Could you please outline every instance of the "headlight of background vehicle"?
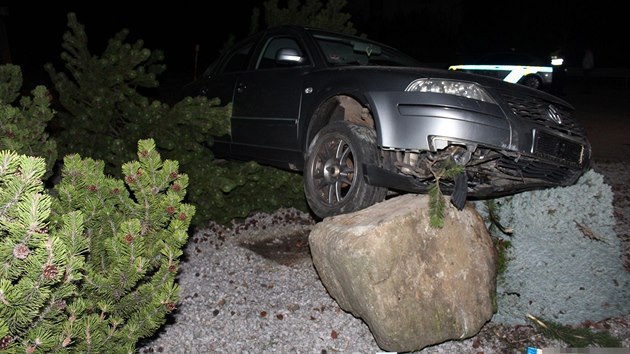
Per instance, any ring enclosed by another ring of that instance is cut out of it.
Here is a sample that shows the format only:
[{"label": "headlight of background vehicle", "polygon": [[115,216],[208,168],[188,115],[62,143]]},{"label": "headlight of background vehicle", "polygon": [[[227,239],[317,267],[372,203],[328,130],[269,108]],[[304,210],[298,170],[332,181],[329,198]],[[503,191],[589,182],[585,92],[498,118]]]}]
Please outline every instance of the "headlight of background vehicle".
[{"label": "headlight of background vehicle", "polygon": [[493,98],[489,96],[483,88],[474,83],[468,82],[450,80],[440,79],[433,79],[424,78],[420,79],[417,79],[410,83],[405,90],[408,92],[425,92],[449,94],[464,97],[494,104],[496,104]]}]

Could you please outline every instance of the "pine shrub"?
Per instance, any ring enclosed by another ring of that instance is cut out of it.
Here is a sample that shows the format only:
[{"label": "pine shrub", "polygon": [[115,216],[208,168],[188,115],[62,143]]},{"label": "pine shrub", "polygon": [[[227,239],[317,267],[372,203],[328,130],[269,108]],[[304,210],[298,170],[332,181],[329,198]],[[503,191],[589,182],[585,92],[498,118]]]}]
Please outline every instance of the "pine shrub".
[{"label": "pine shrub", "polygon": [[280,207],[294,206],[305,210],[306,206],[301,187],[301,180],[298,174],[262,166],[252,162],[216,161],[212,152],[214,138],[230,133],[231,104],[222,104],[217,98],[187,97],[172,105],[144,96],[140,91],[156,88],[159,84],[156,77],[166,68],[161,63],[162,53],[144,48],[142,40],[132,44],[125,42],[129,32],[125,29],[111,39],[102,55],[93,55],[88,51],[86,31],[72,12],[68,16],[69,31],[64,35],[62,58],[68,72],[57,72],[50,63],[46,67],[57,90],[62,107],[53,126],[60,151],[63,155],[75,153],[103,161],[106,173],[117,177],[121,173],[115,168],[133,157],[136,141],[149,138],[154,140],[161,155],[167,158],[179,161],[182,170],[187,171],[192,181],[186,200],[197,207],[192,223],[195,227],[211,221],[226,223],[234,218],[243,217],[254,211],[270,211]]},{"label": "pine shrub", "polygon": [[[51,95],[44,86],[37,86],[31,91],[32,97],[26,96],[20,97],[20,91],[22,87],[22,75],[20,67],[12,64],[0,65],[0,149],[13,151],[31,156],[39,156],[44,158],[46,166],[43,179],[49,178],[53,172],[53,167],[57,158],[57,151],[56,142],[50,138],[46,129],[47,125],[53,117],[55,112],[50,107]],[[19,97],[19,105],[14,104]]]},{"label": "pine shrub", "polygon": [[65,156],[61,181],[50,194],[45,191],[41,179],[45,171],[44,158],[21,155],[9,150],[0,151],[0,350],[12,353],[61,352],[109,352],[132,353],[138,341],[153,334],[165,321],[166,315],[174,310],[178,301],[179,288],[175,281],[183,246],[187,241],[189,225],[196,208],[183,202],[188,184],[188,176],[180,173],[178,161],[162,160],[152,139],[138,141],[137,160],[122,165],[124,181],[104,175],[104,162],[73,155]]},{"label": "pine shrub", "polygon": [[[281,6],[279,0],[268,0],[263,3],[264,24],[268,27],[284,25],[301,25],[315,27],[348,34],[353,35],[357,35],[357,31],[351,21],[352,15],[344,10],[347,5],[347,0],[330,0],[326,1],[316,0],[295,0],[283,1]],[[250,26],[252,31],[259,30],[260,15],[261,9],[255,8],[252,14],[252,22]],[[287,7],[281,7],[283,5]]]}]

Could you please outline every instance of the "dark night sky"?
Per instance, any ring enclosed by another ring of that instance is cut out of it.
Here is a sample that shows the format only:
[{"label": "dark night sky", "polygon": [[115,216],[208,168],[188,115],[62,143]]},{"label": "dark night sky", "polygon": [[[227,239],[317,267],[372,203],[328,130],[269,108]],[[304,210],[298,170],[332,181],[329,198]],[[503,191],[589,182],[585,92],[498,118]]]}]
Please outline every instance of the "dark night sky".
[{"label": "dark night sky", "polygon": [[[462,53],[490,51],[514,47],[548,53],[558,44],[564,43],[576,59],[585,42],[591,43],[599,66],[630,66],[628,19],[617,7],[619,3],[600,1],[594,6],[571,1],[548,1],[532,0],[520,3],[508,1],[495,2],[446,0],[348,0],[348,12],[352,14],[355,27],[370,38],[392,45],[426,62],[447,62],[457,60]],[[67,30],[67,13],[73,11],[85,27],[91,52],[98,55],[111,37],[123,28],[130,29],[129,43],[143,38],[147,49],[161,50],[165,53],[167,72],[184,72],[192,74],[194,66],[195,44],[200,44],[199,71],[203,69],[216,55],[231,33],[241,38],[248,32],[252,9],[265,1],[259,0],[225,2],[220,9],[207,2],[201,10],[199,3],[180,2],[175,5],[134,7],[128,8],[117,3],[100,5],[96,2],[51,2],[32,5],[21,3],[7,6],[8,14],[4,20],[13,62],[36,75],[48,79],[43,70],[44,63],[53,62],[58,70],[62,68],[59,58],[63,33]]]},{"label": "dark night sky", "polygon": [[[67,17],[68,12],[75,12],[80,23],[84,25],[88,40],[89,50],[96,55],[100,55],[110,39],[123,28],[129,29],[128,43],[134,43],[139,39],[144,40],[144,47],[153,50],[163,50],[166,60],[167,70],[180,70],[192,72],[194,66],[195,44],[200,44],[200,54],[206,62],[213,58],[232,32],[240,37],[248,33],[251,11],[256,1],[243,1],[238,4],[226,5],[227,12],[211,9],[201,10],[194,4],[183,3],[177,6],[156,6],[134,7],[94,5],[98,2],[81,2],[76,4],[44,3],[31,6],[22,3],[8,6],[8,16],[4,19],[11,52],[12,62],[23,67],[23,71],[30,70],[37,71],[39,76],[48,77],[42,68],[45,63],[52,62],[59,71],[63,64],[59,58],[62,51],[62,36],[68,30]],[[218,24],[223,20],[228,21],[227,25]]]}]

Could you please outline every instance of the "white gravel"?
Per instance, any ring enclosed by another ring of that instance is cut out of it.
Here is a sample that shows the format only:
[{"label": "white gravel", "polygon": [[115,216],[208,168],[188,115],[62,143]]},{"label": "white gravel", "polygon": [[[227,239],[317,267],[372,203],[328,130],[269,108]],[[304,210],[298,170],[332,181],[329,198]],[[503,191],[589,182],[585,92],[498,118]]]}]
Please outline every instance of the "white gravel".
[{"label": "white gravel", "polygon": [[[308,215],[292,209],[282,209],[273,214],[256,214],[241,224],[228,228],[213,224],[191,236],[180,270],[181,301],[173,317],[156,336],[138,347],[140,353],[376,353],[384,352],[377,345],[367,325],[361,320],[342,310],[328,294],[318,277],[307,251],[280,262],[268,259],[244,246],[265,239],[268,243],[279,242],[288,235],[305,239],[314,222]],[[519,328],[508,329],[488,323],[478,336],[462,341],[451,341],[423,349],[420,353],[506,353],[501,341]],[[627,195],[617,196],[630,179],[630,170],[627,164],[604,164],[595,166],[596,171],[602,171],[616,194],[616,203],[620,200],[626,203],[616,204],[616,214],[622,223],[616,231],[627,238],[630,211]],[[626,316],[611,322],[616,334],[624,338],[624,346],[630,346],[630,317]],[[531,335],[530,340],[519,343],[512,352],[523,353],[540,338]],[[546,340],[547,347],[559,347],[563,343]]]},{"label": "white gravel", "polygon": [[[246,220],[240,227],[228,228],[215,224],[195,234],[186,247],[187,256],[180,269],[181,301],[172,323],[168,323],[156,338],[139,348],[141,353],[161,352],[166,353],[377,353],[384,352],[377,345],[367,325],[361,320],[342,310],[328,294],[319,278],[308,254],[294,254],[287,260],[280,262],[268,259],[243,246],[255,240],[267,239],[272,242],[271,238],[300,233],[305,240],[313,222],[309,215],[293,209],[281,209],[273,214],[257,214]],[[472,339],[461,342],[450,342],[421,353],[448,353],[461,352],[456,348],[472,348]]]},{"label": "white gravel", "polygon": [[295,261],[287,265],[268,259],[246,248],[241,244],[255,238],[279,236],[306,231],[305,236],[313,223],[308,215],[292,209],[282,209],[274,214],[257,214],[249,219],[239,228],[224,228],[216,224],[196,234],[190,241],[186,250],[187,260],[182,263],[179,281],[182,290],[180,303],[173,323],[166,326],[158,338],[142,348],[141,352],[190,353],[314,353],[351,352],[370,353],[380,351],[366,325],[360,320],[341,310],[333,299],[327,294],[307,254],[294,256]]}]

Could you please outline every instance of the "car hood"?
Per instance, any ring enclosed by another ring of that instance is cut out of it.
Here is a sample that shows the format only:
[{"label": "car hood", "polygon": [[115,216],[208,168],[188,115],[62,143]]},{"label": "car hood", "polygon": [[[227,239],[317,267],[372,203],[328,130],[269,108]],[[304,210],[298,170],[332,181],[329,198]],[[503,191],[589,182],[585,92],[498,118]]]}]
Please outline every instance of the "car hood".
[{"label": "car hood", "polygon": [[541,90],[530,88],[526,86],[512,83],[486,76],[477,74],[435,68],[421,67],[397,67],[375,66],[346,66],[327,69],[341,72],[346,71],[350,71],[363,70],[372,72],[377,71],[396,73],[417,78],[433,78],[468,81],[477,83],[485,88],[498,91],[509,91],[514,95],[533,96],[547,101],[552,102],[574,109],[574,107],[568,102],[559,97],[552,95]]}]

